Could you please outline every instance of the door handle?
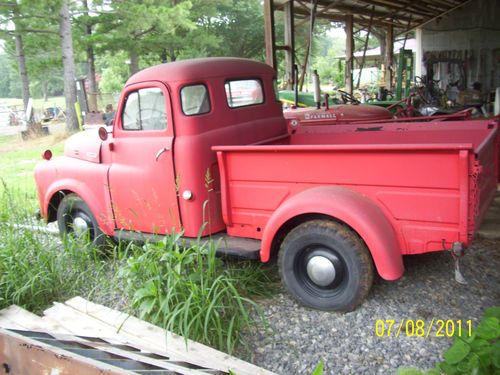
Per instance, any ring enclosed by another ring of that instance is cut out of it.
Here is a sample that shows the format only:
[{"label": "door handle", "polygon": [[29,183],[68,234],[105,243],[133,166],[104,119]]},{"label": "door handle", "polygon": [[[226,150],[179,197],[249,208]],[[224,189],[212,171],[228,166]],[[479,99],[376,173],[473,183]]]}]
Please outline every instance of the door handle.
[{"label": "door handle", "polygon": [[155,160],[158,161],[160,156],[161,156],[161,154],[167,151],[169,151],[169,148],[167,147],[163,147],[165,148],[162,148],[156,153]]}]

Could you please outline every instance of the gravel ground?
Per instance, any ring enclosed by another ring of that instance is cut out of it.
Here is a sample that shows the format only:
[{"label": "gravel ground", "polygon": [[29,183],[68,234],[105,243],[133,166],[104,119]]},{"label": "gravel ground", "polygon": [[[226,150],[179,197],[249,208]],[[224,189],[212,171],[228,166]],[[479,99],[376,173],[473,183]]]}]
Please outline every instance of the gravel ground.
[{"label": "gravel ground", "polygon": [[487,307],[500,304],[500,241],[479,240],[474,242],[461,264],[468,285],[460,285],[454,281],[453,262],[450,254],[443,252],[404,257],[406,272],[400,280],[391,282],[376,278],[368,299],[356,311],[343,314],[310,310],[299,305],[284,292],[261,304],[269,324],[268,329],[260,328],[258,334],[248,338],[250,346],[254,348],[252,362],[279,374],[310,374],[323,357],[325,364],[325,374],[394,374],[398,368],[413,367],[424,369],[432,368],[452,342],[453,338],[437,337],[435,324],[429,337],[408,337],[402,333],[395,338],[396,331],[391,332],[391,337],[376,337],[375,326],[377,320],[394,319],[396,328],[401,321],[423,319],[427,326],[433,319],[472,320],[475,327]]}]

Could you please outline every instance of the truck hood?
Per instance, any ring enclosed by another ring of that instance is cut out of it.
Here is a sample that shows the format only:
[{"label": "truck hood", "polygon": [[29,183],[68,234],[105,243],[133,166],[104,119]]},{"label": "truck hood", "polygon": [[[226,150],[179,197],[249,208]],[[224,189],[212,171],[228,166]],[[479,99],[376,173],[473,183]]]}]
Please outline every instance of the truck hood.
[{"label": "truck hood", "polygon": [[77,133],[68,138],[65,143],[64,154],[65,156],[79,159],[95,163],[101,163],[101,149],[102,141],[99,137],[98,132],[98,127],[95,128],[87,129],[82,132]]}]

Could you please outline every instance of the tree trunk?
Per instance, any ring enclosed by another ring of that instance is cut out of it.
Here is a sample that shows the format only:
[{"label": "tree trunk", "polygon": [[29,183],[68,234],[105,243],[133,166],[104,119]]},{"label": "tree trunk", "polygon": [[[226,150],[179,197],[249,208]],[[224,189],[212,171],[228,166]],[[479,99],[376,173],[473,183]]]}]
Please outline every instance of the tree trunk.
[{"label": "tree trunk", "polygon": [[73,133],[79,130],[77,115],[75,108],[75,104],[77,100],[75,80],[75,69],[72,37],[71,22],[68,4],[68,0],[63,0],[59,16],[59,30],[61,42],[63,64],[64,86],[64,92],[66,104],[66,131],[69,133]]},{"label": "tree trunk", "polygon": [[136,51],[131,51],[129,52],[130,64],[130,75],[132,75],[138,72],[139,70],[139,59],[137,54]]},{"label": "tree trunk", "polygon": [[160,59],[162,63],[166,63],[168,62],[168,58],[167,51],[165,48],[163,48],[160,53]]},{"label": "tree trunk", "polygon": [[170,57],[172,62],[175,62],[177,58],[176,52],[174,48],[172,46],[170,49]]},{"label": "tree trunk", "polygon": [[[97,99],[98,91],[98,87],[96,79],[95,58],[94,52],[92,44],[89,43],[86,52],[87,54],[88,72],[89,92],[87,93],[89,110],[90,112],[94,112],[98,111]],[[90,24],[85,26],[85,33],[89,38],[92,34],[92,27]],[[83,0],[82,3],[86,14],[88,17],[88,4],[87,0]]]},{"label": "tree trunk", "polygon": [[[22,37],[21,35],[16,33],[15,36],[15,41],[16,51],[18,63],[19,72],[22,86],[22,99],[23,97],[24,110],[26,110],[30,96],[29,81],[28,72],[27,72],[25,55]],[[28,121],[31,119],[27,119]]]}]

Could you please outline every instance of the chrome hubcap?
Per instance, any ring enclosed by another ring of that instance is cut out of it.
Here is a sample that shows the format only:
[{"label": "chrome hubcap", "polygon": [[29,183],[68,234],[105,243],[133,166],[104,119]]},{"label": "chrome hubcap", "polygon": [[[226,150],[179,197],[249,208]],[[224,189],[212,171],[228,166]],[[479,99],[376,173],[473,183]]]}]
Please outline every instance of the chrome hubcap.
[{"label": "chrome hubcap", "polygon": [[308,260],[306,268],[307,274],[312,281],[316,284],[320,286],[325,287],[331,284],[335,279],[336,274],[335,267],[331,260],[323,256],[316,255],[312,257]]},{"label": "chrome hubcap", "polygon": [[80,217],[76,217],[73,219],[72,228],[73,226],[73,231],[76,235],[80,236],[88,232],[89,228],[89,226],[86,220]]}]

